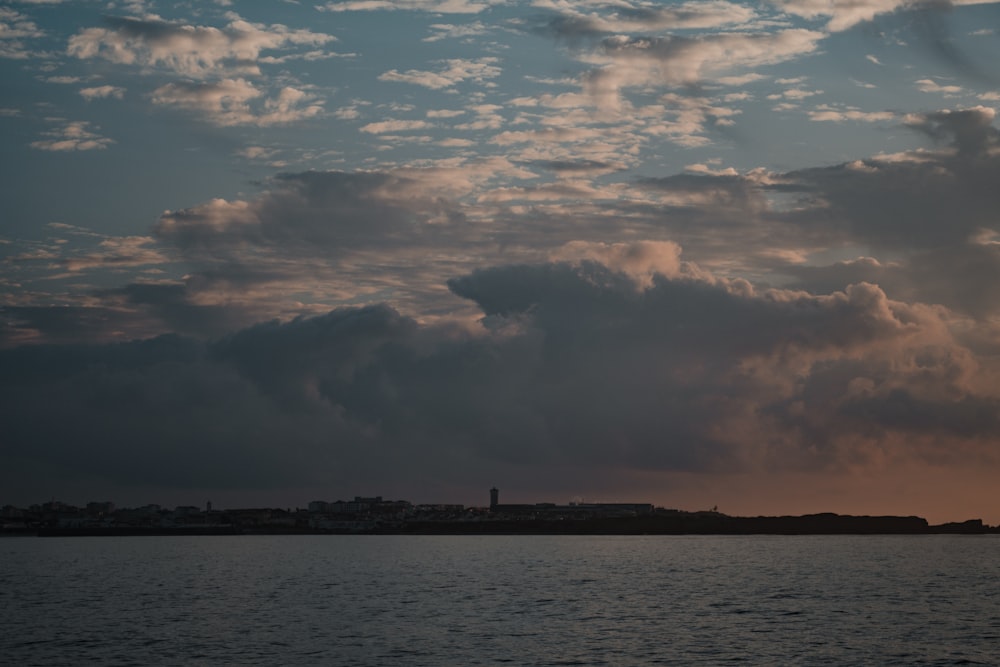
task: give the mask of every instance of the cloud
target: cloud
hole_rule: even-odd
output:
[[[254,323],[253,311],[237,298],[220,299],[212,297],[210,290],[205,290],[203,283],[207,282],[205,276],[190,276],[184,281],[134,282],[121,287],[96,290],[93,296],[118,315],[109,318],[110,329],[121,320],[139,322],[150,331],[158,333],[164,331],[205,339],[224,335]],[[234,274],[228,282],[237,282]],[[105,337],[110,339],[109,332],[105,330]]]
[[[559,175],[576,176],[591,174],[595,175],[600,174],[611,173],[624,169],[623,165],[619,164],[593,160],[541,160],[534,163],[534,165],[554,172]]]
[[[808,116],[811,121],[822,122],[834,122],[839,123],[848,121],[865,122],[878,122],[894,120],[898,117],[896,113],[888,111],[866,112],[853,108],[838,108],[822,105],[816,109],[808,112]]]
[[[995,307],[970,273],[935,285],[916,270],[844,273],[842,282],[808,283],[795,266],[827,263],[809,257],[832,245],[888,265],[960,267],[963,255],[981,279],[990,279],[995,255],[985,230],[996,230],[995,178],[1000,178],[991,110],[977,108],[906,116],[906,127],[936,142],[938,148],[783,173],[702,167],[671,176],[602,185],[589,179],[621,169],[621,165],[604,159],[578,160],[544,157],[543,147],[577,140],[588,147],[611,139],[607,129],[503,132],[494,141],[526,145],[522,167],[503,160],[488,162],[457,161],[442,167],[364,172],[306,172],[281,175],[256,197],[232,200],[218,199],[163,214],[153,234],[162,243],[175,248],[201,272],[213,267],[221,276],[249,262],[270,271],[251,278],[260,292],[256,313],[278,307],[281,289],[292,289],[322,304],[332,298],[385,299],[412,315],[432,309],[440,313],[461,309],[440,295],[440,276],[465,271],[476,262],[568,257],[558,254],[570,238],[583,243],[611,244],[640,239],[681,243],[699,264],[728,275],[743,275],[763,282],[776,270],[786,281],[798,275],[802,288],[827,294],[863,280],[879,284],[894,299],[938,304],[983,318]],[[230,287],[213,280],[201,284],[205,295],[230,293]],[[552,171],[555,179],[535,182],[537,168]],[[591,249],[586,257],[625,269]],[[370,130],[399,132],[408,126],[374,125]],[[365,271],[364,262],[378,262],[382,271]],[[939,257],[924,254],[939,248]],[[849,111],[836,111],[850,121]]]
[[[406,477],[446,486],[469,476],[533,471],[554,478],[572,468],[575,482],[587,484],[674,472],[843,471],[859,465],[884,469],[914,461],[950,462],[956,453],[995,465],[1000,406],[988,372],[950,335],[938,309],[896,302],[865,282],[823,296],[783,290],[758,291],[749,283],[685,271],[675,245],[568,247],[574,261],[490,267],[449,281],[452,291],[481,308],[483,327],[472,330],[423,325],[384,306],[339,309],[320,316],[259,323],[206,343],[173,335],[118,345],[22,347],[1,352],[0,404],[5,407],[4,482],[52,483],[71,472],[96,477],[106,486],[255,489],[348,483],[405,488]],[[139,298],[167,303],[169,290],[157,290]]]
[[[220,198],[186,209],[165,212],[154,227],[154,237],[180,251],[190,262],[247,277],[255,283],[292,280],[297,290],[318,295],[327,290],[359,290],[362,284],[407,285],[412,289],[420,285],[416,278],[405,279],[406,268],[430,261],[426,250],[438,246],[444,237],[459,245],[469,240],[460,234],[465,217],[460,206],[450,197],[466,194],[478,180],[488,178],[492,169],[503,169],[503,164],[489,163],[452,169],[402,170],[395,172],[308,172],[281,174],[270,183],[270,188],[253,199],[228,201]],[[383,261],[394,270],[373,273],[364,262]],[[246,257],[255,256],[256,274],[245,274]],[[273,294],[258,294],[258,300],[273,305]],[[327,284],[316,284],[317,272],[327,277]],[[362,253],[377,252],[383,256],[378,261]],[[340,264],[330,264],[331,258],[340,258]]]
[[[45,33],[27,16],[15,10],[5,7],[0,7],[0,58],[23,60],[33,57],[35,53],[26,45],[25,40],[34,39],[44,37]]]
[[[409,70],[402,73],[394,69],[379,75],[379,80],[414,84],[436,90],[450,88],[461,82],[470,81],[482,84],[487,80],[499,76],[502,70],[494,64],[500,60],[494,57],[485,57],[477,59],[450,59],[446,61],[446,67],[435,72],[418,70]]]
[[[994,189],[987,184],[1000,175],[1000,165],[995,150],[999,132],[992,126],[993,110],[975,106],[971,109],[907,115],[905,125],[945,146],[937,151],[920,151],[826,167],[788,172],[767,188],[795,197],[800,208],[787,214],[788,219],[827,229],[868,247],[899,252],[904,249],[921,251],[936,247],[965,244],[981,229],[992,229],[995,225],[994,211],[1000,203]]]
[[[80,89],[79,94],[88,101],[96,99],[101,99],[112,98],[122,100],[127,89],[120,87],[107,85],[96,87],[91,87]]]
[[[922,12],[947,10],[954,6],[981,4],[994,4],[995,0],[954,0],[937,3],[920,0],[772,0],[773,4],[781,10],[793,15],[808,19],[829,18],[826,28],[832,32],[844,31],[861,23],[871,21],[877,16],[903,10],[913,10]]]
[[[43,134],[52,138],[31,142],[31,147],[41,150],[55,152],[64,152],[102,150],[115,142],[111,139],[100,135],[90,129],[91,124],[86,121],[65,122],[59,129],[48,131]]]
[[[829,18],[826,28],[832,32],[842,31],[862,22],[871,21],[876,15],[889,13],[901,8],[915,4],[909,0],[778,0],[773,4],[783,11],[806,19]]]
[[[620,104],[619,93],[622,89],[652,85],[689,85],[729,74],[735,70],[778,63],[814,51],[825,34],[809,30],[790,29],[769,33],[721,33],[698,36],[640,37],[617,36],[605,38],[596,54],[584,59],[602,66],[589,72],[584,81],[585,90],[597,99],[601,105],[614,107]]]
[[[445,24],[433,24],[429,27],[435,32],[431,35],[425,38],[421,41],[428,42],[435,42],[447,39],[465,38],[483,35],[491,29],[484,24],[478,21],[473,23],[461,25]]]
[[[678,244],[667,241],[643,241],[632,243],[616,243],[612,244],[577,241],[571,241],[550,254],[552,261],[579,265],[585,262],[596,262],[609,269],[633,277],[642,287],[649,287],[657,276],[676,278],[686,274],[690,278],[698,274],[697,269],[688,264],[680,262],[681,249]]]
[[[168,261],[167,257],[155,247],[155,239],[144,236],[107,237],[101,241],[96,250],[75,254],[62,260],[61,264],[66,270],[75,272],[101,268],[122,268],[162,264]]]
[[[57,462],[45,475],[49,480],[71,474],[99,477],[106,484],[134,484],[179,488],[210,485],[216,488],[266,488],[301,479],[302,469],[292,461],[304,456],[325,467],[348,453],[325,449],[332,442],[360,447],[366,443],[361,429],[339,416],[336,407],[286,401],[256,382],[254,362],[243,355],[256,344],[268,347],[266,331],[250,331],[238,338],[209,347],[180,337],[165,337],[122,346],[92,349],[41,347],[7,359],[16,367],[0,388],[7,406],[26,410],[23,421],[11,425],[3,449],[6,458],[30,462],[43,455]],[[319,319],[305,326],[324,328],[327,335],[311,352],[354,350],[352,340],[363,345],[382,328],[392,337],[391,317],[371,314],[372,325],[364,326],[365,313],[333,314],[325,327]],[[58,417],[62,424],[51,421],[35,434],[41,437],[32,446],[30,422],[43,414],[42,391],[52,391],[50,401],[61,406]],[[20,372],[24,364],[34,364],[42,373],[25,375]],[[285,329],[285,344],[296,337],[296,325]],[[219,419],[237,419],[239,423],[220,429]],[[286,361],[298,356],[293,349],[283,345]],[[4,474],[4,484],[15,482],[8,467]],[[199,459],[199,466],[189,466],[191,458]],[[26,392],[12,404],[19,389]],[[272,446],[279,441],[286,443],[280,449]],[[93,391],[84,393],[87,383]]]
[[[664,463],[710,465],[717,455],[730,463],[743,455],[768,455],[754,450],[757,437],[789,446],[789,460],[806,461],[798,448],[826,429],[839,434],[835,423],[851,403],[851,391],[866,375],[862,360],[884,359],[886,354],[900,360],[898,377],[882,364],[868,379],[888,396],[897,385],[933,395],[933,380],[914,382],[919,355],[939,349],[940,375],[932,372],[954,397],[966,395],[965,379],[975,366],[969,353],[951,341],[935,311],[889,301],[877,287],[862,283],[822,297],[774,290],[760,294],[744,283],[655,275],[644,290],[595,264],[578,266],[510,267],[480,272],[450,283],[455,292],[475,300],[488,316],[505,319],[526,317],[543,335],[541,385],[556,376],[558,389],[573,397],[557,403],[569,431],[558,440],[578,443],[578,449],[621,446]],[[786,408],[797,400],[810,402],[808,414],[825,424],[809,426],[807,439],[791,436],[784,428],[805,435]],[[849,440],[832,445],[847,450],[822,454],[811,465],[826,465],[825,455],[853,457]],[[802,391],[818,391],[821,385],[832,401],[825,409]],[[769,421],[768,414],[781,415],[769,437],[760,432],[758,419]],[[597,386],[615,387],[620,399],[602,403]],[[834,368],[842,368],[853,376],[835,378]],[[719,417],[725,423],[717,429],[707,424]],[[794,379],[795,373],[805,373],[805,381]],[[878,424],[887,431],[899,425]],[[995,395],[986,400],[996,409]]]
[[[473,14],[481,12],[493,5],[500,4],[502,0],[344,0],[336,2],[328,2],[319,9],[332,12],[355,11],[394,11],[398,10],[419,11],[447,14]]]
[[[0,350],[26,344],[59,344],[74,345],[99,344],[114,340],[127,340],[155,336],[159,331],[145,326],[144,317],[131,312],[123,312],[117,309],[88,305],[23,305],[5,304],[0,311]]]
[[[463,115],[467,112],[464,110],[428,110],[425,115],[429,118],[452,118]]]
[[[388,120],[366,124],[359,129],[363,132],[374,134],[382,134],[392,132],[408,131],[433,127],[433,124],[420,120]]]
[[[156,236],[188,249],[202,247],[214,252],[230,250],[237,253],[244,244],[273,245],[279,250],[286,244],[316,244],[316,253],[336,252],[338,245],[375,242],[407,229],[411,211],[405,196],[397,199],[394,195],[410,188],[405,179],[384,173],[306,172],[278,176],[273,189],[250,201],[216,199],[192,208],[163,213],[155,228]]]
[[[939,141],[946,141],[958,151],[958,157],[991,157],[994,149],[1000,146],[1000,132],[992,125],[997,112],[991,108],[978,106],[967,109],[949,110],[919,114],[909,114],[905,120],[907,125]]]
[[[266,98],[256,104],[251,103],[264,96],[264,92],[245,80],[241,79],[225,79],[212,83],[189,82],[168,83],[152,91],[151,98],[154,104],[176,108],[201,115],[214,124],[222,126],[249,125],[263,127],[293,123],[317,116],[323,111],[322,103],[305,91],[289,86],[282,88],[275,97]]]
[[[949,85],[941,86],[931,79],[922,79],[915,82],[918,88],[921,92],[934,93],[938,93],[947,96],[954,96],[960,94],[963,90],[961,86]]]
[[[106,28],[85,28],[69,39],[66,53],[81,59],[101,58],[114,63],[147,67],[162,67],[182,75],[197,78],[215,75],[253,75],[261,73],[257,64],[262,51],[281,49],[293,46],[317,46],[333,41],[334,37],[301,29],[295,30],[279,24],[269,25],[251,23],[237,18],[223,28],[196,26],[156,19],[142,19],[130,17],[108,17]]]
[[[716,28],[738,24],[745,24],[756,18],[756,11],[746,6],[721,0],[710,0],[699,2],[690,2],[669,6],[637,6],[624,3],[609,3],[603,7],[608,12],[602,15],[596,12],[586,13],[570,9],[568,4],[558,5],[559,14],[547,22],[542,31],[558,38],[573,40],[610,34],[657,32],[667,30],[684,30]]]
[[[797,277],[790,287],[808,290],[813,293],[824,293],[858,281],[874,282],[894,297],[910,301],[944,305],[954,312],[970,316],[987,323],[1000,309],[1000,296],[993,290],[980,288],[1000,280],[1000,247],[991,243],[972,243],[932,249],[910,254],[905,260],[883,263],[872,257],[865,257],[823,265],[789,265],[776,270]]]

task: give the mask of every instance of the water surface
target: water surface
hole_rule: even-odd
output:
[[[12,665],[428,665],[677,665],[698,664],[905,665],[1000,664],[1000,536],[290,536],[10,538],[0,540],[0,661]]]

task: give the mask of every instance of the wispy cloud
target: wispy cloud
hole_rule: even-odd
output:
[[[91,123],[84,121],[63,122],[58,129],[48,131],[43,134],[49,138],[32,142],[31,147],[44,151],[63,152],[101,150],[116,142],[112,139],[102,136],[91,130]]]
[[[495,4],[502,4],[504,0],[345,0],[336,2],[328,2],[320,8],[332,12],[355,11],[395,11],[399,10],[418,11],[446,14],[476,14]]]
[[[446,66],[435,71],[425,71],[412,69],[405,72],[400,72],[394,69],[380,75],[378,80],[413,84],[433,89],[445,89],[450,88],[462,82],[469,81],[481,84],[500,75],[502,71],[496,64],[500,59],[493,57],[486,57],[477,59],[450,59],[444,62]]]
[[[91,87],[80,89],[79,93],[84,99],[88,100],[112,98],[122,100],[127,89],[121,87],[109,85],[103,85],[105,86]]]
[[[734,70],[778,63],[815,51],[824,34],[810,30],[791,29],[772,33],[718,33],[695,38],[679,37],[656,38],[616,36],[604,39],[598,51],[581,59],[599,66],[584,78],[584,88],[603,106],[615,107],[621,104],[619,96],[623,89],[652,85],[693,85],[720,76],[732,74]]]

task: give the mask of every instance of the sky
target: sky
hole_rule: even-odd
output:
[[[503,502],[638,502],[739,515],[811,513],[915,514],[936,522],[979,518],[1000,524],[1000,167],[1000,5],[988,0],[781,0],[747,3],[724,0],[372,0],[204,2],[0,0],[0,503],[75,502],[298,506],[360,495],[484,506],[495,484]]]

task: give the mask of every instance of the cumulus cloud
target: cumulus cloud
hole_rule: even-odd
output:
[[[250,318],[318,312],[340,302],[361,303],[385,300],[430,317],[454,312],[458,300],[449,296],[440,276],[453,275],[476,263],[482,252],[494,252],[492,241],[483,239],[488,227],[468,219],[468,208],[458,202],[495,178],[531,178],[533,173],[500,159],[457,163],[447,167],[365,172],[308,172],[281,174],[270,181],[266,190],[249,199],[214,199],[189,208],[164,212],[153,229],[158,251],[187,267],[182,298],[199,305],[225,305],[233,323],[244,324]],[[114,306],[146,310],[149,304],[131,301]]]
[[[963,90],[961,86],[951,85],[941,85],[931,79],[922,79],[915,82],[920,91],[930,93],[937,93],[946,96],[954,96],[960,94]]]
[[[109,17],[105,28],[85,28],[69,39],[66,53],[81,59],[101,58],[115,63],[148,67],[161,67],[189,77],[199,78],[222,73],[235,74],[259,74],[258,62],[261,52],[296,46],[318,46],[334,40],[332,36],[301,29],[291,29],[279,24],[271,25],[255,24],[236,18],[223,28],[190,25],[151,18]]]
[[[552,252],[550,256],[554,261],[578,264],[589,261],[596,262],[613,270],[633,277],[641,286],[650,286],[656,275],[672,278],[680,277],[683,272],[690,274],[697,273],[689,266],[680,261],[681,249],[677,243],[666,241],[644,241],[632,243],[600,243],[580,241],[571,241]]]
[[[419,228],[410,223],[415,219],[429,220],[448,207],[447,202],[438,199],[431,193],[419,194],[419,183],[403,176],[386,173],[305,172],[279,175],[272,189],[251,201],[217,199],[192,208],[163,213],[154,230],[158,237],[185,248],[204,248],[212,252],[233,252],[235,257],[246,244],[271,247],[276,251],[305,244],[322,254],[335,253],[345,248],[355,248],[384,243],[400,243],[404,237],[412,241]]]
[[[971,277],[934,282],[918,272],[885,266],[961,266],[963,253],[982,279],[993,275],[994,247],[985,241],[996,227],[997,136],[990,109],[976,108],[907,116],[905,126],[937,143],[934,149],[780,173],[695,166],[686,174],[600,186],[588,179],[620,169],[615,163],[601,160],[528,159],[519,166],[503,160],[479,163],[459,161],[449,167],[363,172],[305,172],[280,175],[258,197],[230,200],[218,199],[163,214],[153,235],[205,271],[214,266],[223,274],[244,265],[246,256],[268,271],[250,279],[272,285],[260,297],[259,309],[275,308],[279,287],[307,284],[304,272],[322,272],[326,280],[296,291],[369,300],[388,289],[395,305],[406,301],[416,314],[440,298],[440,271],[460,271],[485,258],[511,257],[596,260],[625,272],[624,266],[596,248],[638,238],[681,243],[705,267],[759,280],[774,270],[813,292],[830,293],[862,280],[881,285],[894,299],[932,303],[982,318],[995,307]],[[881,262],[879,270],[844,272],[841,282],[808,282],[804,276],[810,253],[832,246],[846,247]],[[597,143],[608,139],[607,131],[551,128],[543,132],[503,132],[493,140],[510,145],[522,142],[538,153],[547,140]],[[526,168],[551,170],[555,180],[518,185],[509,179],[534,180],[537,174]],[[366,131],[398,132],[412,126],[375,124]],[[376,261],[384,270],[364,273],[362,263]],[[648,269],[670,275],[666,264],[650,264]],[[570,229],[582,246],[565,246]],[[210,281],[203,288],[219,293],[219,283]],[[335,267],[321,260],[336,257]],[[563,255],[572,247],[579,257]],[[946,254],[924,255],[934,249]]]
[[[265,96],[264,92],[246,80],[239,78],[207,83],[195,82],[182,82],[165,84],[152,92],[151,99],[155,104],[172,107],[199,114],[216,125],[225,126],[243,125],[268,126],[288,124],[314,117],[323,112],[323,106],[312,94],[290,86],[283,87],[276,96],[265,98],[260,103],[252,103]]]
[[[924,133],[938,141],[949,143],[958,153],[959,157],[969,157],[974,156],[989,157],[1000,144],[1000,132],[992,125],[997,112],[991,108],[979,106],[967,109],[953,110],[944,110],[936,112],[909,115],[904,119],[907,125]]]
[[[928,114],[913,122],[913,126],[933,136],[946,137],[953,149],[937,156],[918,155],[912,160],[872,160],[790,173],[791,190],[801,189],[815,197],[807,207],[790,215],[806,220],[812,220],[849,233],[850,237],[880,249],[899,248],[927,249],[938,246],[965,243],[978,229],[995,227],[995,210],[1000,202],[994,189],[985,186],[997,176],[1000,166],[995,157],[989,157],[989,146],[996,143],[996,130],[983,122],[985,115],[974,111],[967,113]]]
[[[27,59],[35,55],[24,40],[36,39],[44,36],[44,32],[27,16],[15,10],[5,7],[0,7],[0,58],[22,60]]]
[[[622,482],[635,473],[846,470],[855,465],[890,466],[909,461],[946,461],[956,448],[983,461],[995,460],[1000,408],[994,386],[982,382],[985,371],[949,333],[936,309],[892,301],[877,287],[863,282],[827,295],[756,289],[748,283],[685,272],[675,246],[649,244],[634,248],[613,245],[567,248],[579,257],[571,262],[497,266],[453,279],[449,288],[481,308],[483,328],[473,331],[420,324],[384,306],[336,310],[321,316],[258,324],[207,343],[173,335],[115,346],[46,346],[0,351],[6,372],[0,381],[5,416],[4,483],[31,474],[31,483],[50,482],[71,470],[99,478],[104,484],[255,489],[352,481],[410,490],[403,475],[446,485],[469,475],[540,471],[551,480],[572,467],[575,483]],[[180,465],[196,455],[200,466]]]
[[[797,278],[790,286],[816,293],[839,289],[844,285],[866,280],[876,284],[895,297],[909,301],[946,305],[952,311],[976,318],[981,322],[989,322],[1000,310],[1000,297],[995,290],[981,288],[1000,279],[1000,247],[990,243],[971,243],[931,249],[911,254],[903,261],[883,262],[869,256],[824,265],[792,264],[776,268],[781,272]]]
[[[266,192],[250,200],[213,200],[191,208],[163,213],[153,232],[157,239],[197,268],[188,281],[192,297],[203,303],[238,304],[247,313],[258,316],[315,311],[321,303],[390,301],[429,315],[455,310],[454,299],[442,298],[441,275],[452,275],[475,259],[461,248],[480,239],[475,226],[469,225],[462,208],[451,197],[466,194],[479,179],[487,179],[504,165],[484,165],[461,168],[359,173],[313,172],[279,175]],[[288,293],[296,293],[302,302],[287,300]],[[442,253],[442,247],[455,248],[454,252]]]

